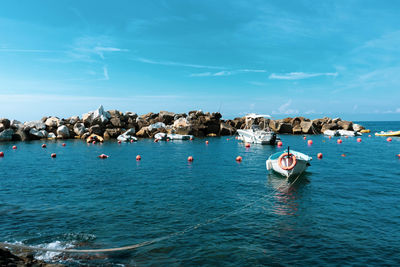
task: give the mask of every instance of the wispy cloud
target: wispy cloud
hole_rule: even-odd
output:
[[[103,69],[104,80],[109,80],[109,77],[108,70],[107,66],[104,66]]]
[[[16,49],[4,48],[0,48],[0,52],[8,52],[25,53],[56,53],[63,52],[65,51],[57,50],[51,50],[33,49]]]
[[[213,72],[194,73],[189,76],[192,77],[200,77],[219,76],[228,76],[235,75],[241,73],[262,73],[266,72],[266,70],[250,69],[240,69],[238,70],[225,70],[217,72],[211,73]]]
[[[278,111],[272,111],[272,114],[297,114],[300,112],[296,109],[292,109],[288,108],[290,107],[292,103],[292,99],[289,99],[289,100],[278,108]]]
[[[124,49],[113,47],[105,47],[97,46],[93,48],[93,51],[99,55],[103,60],[104,58],[104,52],[129,52],[129,50],[128,49]]]
[[[321,76],[331,76],[335,77],[339,74],[337,72],[333,73],[312,73],[296,72],[293,72],[289,73],[277,74],[273,73],[269,75],[269,79],[289,80],[295,80],[304,79]]]
[[[186,63],[170,61],[159,61],[143,58],[137,58],[133,59],[133,60],[144,63],[158,65],[171,66],[186,67],[204,69],[217,69],[221,70],[226,69],[226,67],[220,66],[203,65]]]

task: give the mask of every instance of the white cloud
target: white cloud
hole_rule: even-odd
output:
[[[65,51],[57,50],[50,50],[32,49],[16,49],[4,48],[0,48],[0,52],[8,52],[25,53],[56,53],[63,52]]]
[[[109,80],[109,77],[108,70],[107,66],[104,66],[103,68],[104,80]]]
[[[113,47],[107,47],[97,46],[93,48],[93,51],[99,55],[103,60],[104,58],[104,52],[126,52],[130,51],[128,49],[124,49]]]
[[[241,73],[262,73],[266,72],[266,70],[248,69],[241,69],[237,70],[229,70],[231,71],[225,70],[213,73],[209,72],[201,73],[194,73],[189,76],[193,77],[198,77],[217,76],[228,76],[235,75]]]
[[[205,72],[203,73],[195,73],[190,75],[190,77],[204,77],[211,76],[214,74],[210,72]]]
[[[312,73],[296,72],[292,72],[290,73],[276,74],[274,73],[270,74],[269,79],[291,80],[294,80],[303,79],[321,76],[332,76],[336,77],[338,74],[337,72],[333,73]]]
[[[279,111],[272,111],[273,114],[298,114],[299,112],[299,111],[295,109],[291,109],[289,108],[292,103],[292,101],[290,98],[287,102],[279,107],[278,110]]]
[[[229,76],[233,74],[231,71],[219,71],[221,72],[214,73],[213,76]]]
[[[157,65],[172,66],[188,67],[193,68],[213,69],[218,69],[222,70],[227,68],[220,66],[201,65],[197,64],[184,63],[171,61],[157,61],[149,59],[143,58],[137,58],[132,60],[138,61],[144,63]]]

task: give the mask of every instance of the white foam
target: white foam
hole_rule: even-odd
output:
[[[43,244],[39,245],[39,247],[51,249],[66,249],[74,247],[75,246],[71,243],[64,243],[60,241],[56,241],[47,244]],[[36,254],[35,258],[38,260],[48,261],[52,260],[57,256],[61,254],[60,252],[52,252],[48,251],[46,252],[40,252]]]

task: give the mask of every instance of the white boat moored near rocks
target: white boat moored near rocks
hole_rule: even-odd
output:
[[[302,153],[292,150],[286,149],[288,150],[283,151],[273,154],[267,159],[266,164],[267,171],[272,170],[288,178],[291,178],[295,176],[299,176],[306,170],[308,166],[310,166],[311,157]]]

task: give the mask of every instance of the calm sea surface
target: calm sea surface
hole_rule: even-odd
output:
[[[310,147],[302,136],[281,135],[284,145],[313,157],[312,165],[304,176],[290,187],[281,176],[266,173],[265,162],[269,155],[284,148],[254,145],[247,149],[232,137],[200,139],[189,141],[155,143],[151,140],[142,140],[132,144],[119,144],[115,141],[89,145],[79,140],[66,140],[66,147],[61,147],[62,141],[46,141],[47,148],[41,148],[42,141],[16,143],[18,150],[12,150],[13,143],[0,143],[0,151],[4,151],[5,157],[0,159],[0,241],[55,248],[106,248],[130,245],[181,232],[177,235],[128,252],[90,255],[69,255],[53,253],[38,253],[35,257],[74,266],[81,264],[111,266],[199,266],[320,265],[400,265],[400,160],[396,155],[400,153],[400,137],[394,137],[392,142],[387,142],[385,137],[375,137],[372,132],[372,138],[365,133],[360,144],[353,138],[344,139],[342,144],[323,136],[307,136],[315,142]],[[400,122],[362,122],[374,132],[380,130],[400,130]],[[182,233],[186,228],[207,222],[198,228]],[[109,155],[108,159],[102,160],[96,157],[102,153]],[[239,154],[244,158],[240,164],[234,160]],[[189,155],[194,157],[194,163],[186,162]],[[139,153],[143,159],[138,162],[134,159]],[[324,156],[321,161],[316,156],[320,151]],[[57,153],[57,159],[50,158],[50,153]]]

